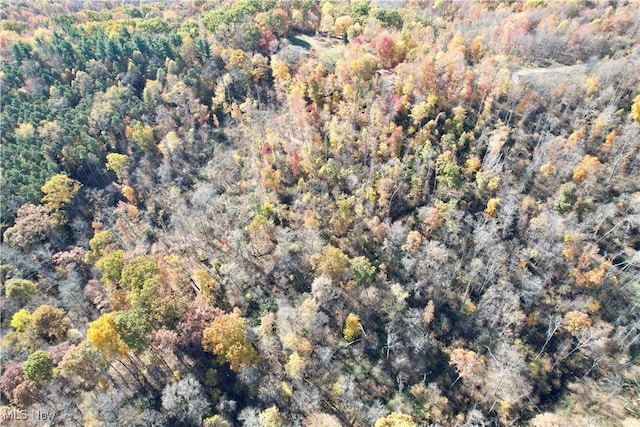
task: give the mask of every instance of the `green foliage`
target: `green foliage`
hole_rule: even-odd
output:
[[[159,269],[155,257],[151,256],[140,256],[127,261],[121,275],[121,284],[124,289],[129,290],[142,290],[150,280],[154,280],[159,271]]]
[[[401,29],[403,25],[403,19],[401,13],[394,9],[372,8],[372,16],[382,23],[383,26],[388,28],[390,27],[398,29]]]
[[[91,250],[86,255],[86,262],[94,262],[98,259],[104,255],[104,252],[107,247],[113,240],[113,233],[107,229],[102,231],[96,232],[93,238],[89,240],[89,246]]]
[[[337,235],[343,235],[347,232],[348,228],[354,220],[354,214],[352,205],[354,201],[353,198],[349,198],[345,196],[341,195],[336,202],[337,208],[335,212],[332,216],[330,220],[332,224]]]
[[[28,28],[28,24],[24,22],[20,21],[12,20],[3,20],[0,24],[0,28],[3,30],[8,31],[12,31],[18,33],[22,33]]]
[[[108,286],[113,289],[119,284],[121,278],[124,265],[124,250],[115,250],[108,253],[96,261],[96,265],[102,273],[102,281]]]
[[[338,165],[335,161],[335,160],[331,158],[320,169],[320,174],[327,174],[333,180],[338,180],[340,176],[340,169]]]
[[[371,264],[367,258],[363,256],[359,256],[351,259],[351,265],[354,278],[357,286],[365,286],[371,283],[375,275],[375,267],[371,265]]]
[[[21,406],[75,404],[85,423],[144,424],[186,422],[220,425],[341,425],[313,404],[303,414],[288,403],[311,397],[351,424],[385,426],[555,423],[581,425],[594,421],[615,426],[638,413],[634,404],[637,311],[629,311],[637,299],[634,220],[638,213],[636,145],[640,106],[634,2],[474,2],[435,1],[388,5],[371,1],[256,0],[143,3],[139,6],[90,3],[1,2],[4,60],[0,64],[0,126],[2,130],[0,217],[8,264],[0,267],[8,314],[2,354],[16,365],[46,344],[63,377],[53,394],[39,395],[52,366],[15,385],[0,377],[3,395]],[[203,372],[214,402],[223,396],[238,403],[238,410],[202,414],[206,403],[191,375]],[[166,384],[162,405],[138,398]],[[184,395],[197,398],[198,416],[185,415]],[[534,405],[552,392],[563,398],[545,405],[546,416]],[[624,384],[611,396],[604,377],[619,377]],[[107,402],[114,409],[104,412],[105,396],[134,396]],[[253,328],[262,319],[258,343],[253,346]],[[228,363],[239,375],[229,375],[218,363]],[[243,307],[221,316],[217,307]],[[189,304],[199,290],[205,302]],[[24,286],[22,276],[39,282]],[[562,247],[562,235],[574,238]],[[111,185],[114,171],[121,185]]]
[[[561,214],[566,214],[570,212],[573,208],[577,200],[576,187],[574,183],[570,182],[564,184],[559,188],[558,193],[553,205],[554,209]]]
[[[245,38],[247,42],[247,46],[248,50],[255,50],[258,48],[261,37],[261,32],[260,27],[256,24],[252,22],[248,22],[241,24],[240,29]]]
[[[26,279],[16,278],[11,278],[5,282],[5,293],[8,298],[16,299],[23,301],[28,301],[35,295],[37,290],[35,284],[31,281]]]
[[[25,379],[38,382],[40,383],[45,382],[51,379],[53,375],[53,363],[51,355],[44,351],[39,350],[29,356],[23,365],[23,370]]]
[[[152,325],[149,321],[148,315],[145,311],[138,309],[132,309],[122,312],[116,313],[114,320],[115,327],[117,330],[120,338],[123,343],[136,352],[141,352],[146,349],[149,345],[151,337]]]
[[[153,277],[146,280],[141,288],[135,288],[131,289],[127,297],[132,307],[137,308],[141,308],[147,310],[152,310],[154,305],[159,302],[155,298],[160,285],[156,277]],[[165,313],[160,316],[164,318],[170,313]],[[168,306],[167,309],[172,310]]]
[[[4,291],[4,285],[6,280],[13,278],[21,278],[21,273],[18,268],[11,264],[0,264],[0,282],[3,286]]]
[[[446,188],[459,188],[461,184],[461,169],[457,164],[454,154],[450,151],[446,151],[438,157],[437,162],[438,171],[437,178],[438,184]]]
[[[263,12],[256,15],[255,19],[262,29],[270,31],[278,37],[284,36],[288,32],[286,17],[276,11],[272,10],[271,11]]]
[[[167,33],[168,25],[163,19],[158,17],[153,17],[155,18],[150,18],[141,20],[137,22],[137,26],[148,31],[152,33],[160,33],[158,34]]]
[[[214,32],[223,24],[230,25],[238,22],[248,15],[251,15],[261,10],[260,1],[256,0],[242,0],[227,4],[226,4],[220,9],[208,12],[202,14],[201,20],[208,30]]]
[[[15,354],[23,354],[32,352],[36,350],[38,346],[28,328],[21,332],[14,330],[10,331],[4,334],[2,338],[2,347],[7,350],[8,358]]]

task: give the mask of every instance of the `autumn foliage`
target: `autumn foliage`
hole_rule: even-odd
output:
[[[231,313],[226,314],[216,317],[208,328],[205,329],[202,334],[202,344],[204,349],[215,354],[223,362],[228,362],[232,370],[237,372],[246,367],[255,364],[258,360],[258,355],[252,345],[247,339],[246,320],[242,317],[239,309],[235,308]]]
[[[2,153],[0,157],[0,320],[2,401],[28,412],[65,414],[52,422],[73,425],[335,426],[632,425],[639,415],[639,324],[640,100],[638,3],[634,1],[329,1],[28,1],[3,1],[0,28],[0,118]]]

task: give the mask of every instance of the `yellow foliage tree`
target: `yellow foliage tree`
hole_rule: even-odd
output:
[[[41,189],[44,195],[42,202],[55,209],[57,209],[70,202],[80,189],[81,183],[76,180],[70,178],[65,174],[57,174],[52,177],[43,185]]]
[[[592,76],[585,81],[585,87],[586,89],[588,94],[592,94],[596,92],[598,88],[599,80],[597,76]]]
[[[551,162],[548,162],[541,166],[540,170],[545,177],[548,177],[554,174],[555,172],[555,168]]]
[[[352,341],[356,339],[360,333],[361,329],[361,325],[359,316],[354,313],[350,313],[347,317],[345,322],[345,326],[343,332],[344,339],[348,341]]]
[[[227,64],[226,68],[229,70],[233,70],[235,68],[243,68],[248,66],[248,58],[246,52],[240,49],[224,49],[221,53],[222,58]]]
[[[197,269],[193,274],[193,280],[200,290],[202,296],[207,302],[212,303],[214,295],[218,287],[218,284],[215,279],[210,276],[206,269]]]
[[[278,408],[275,405],[266,409],[259,414],[260,424],[264,427],[280,427],[284,425],[287,421],[285,417],[281,414]]]
[[[171,155],[173,153],[180,148],[183,144],[182,139],[173,131],[169,131],[158,145],[158,148],[165,158],[169,158]]]
[[[22,139],[28,139],[34,136],[35,132],[35,129],[33,125],[29,123],[20,123],[22,124],[18,125],[14,132],[17,138]]]
[[[640,122],[640,95],[639,95],[635,97],[635,98],[631,108],[631,115],[632,119],[638,122]]]
[[[293,379],[300,379],[302,372],[304,369],[306,364],[306,360],[298,354],[297,350],[289,356],[289,360],[285,365],[285,370],[288,376]]]
[[[260,336],[263,340],[267,340],[273,336],[275,329],[276,321],[276,317],[274,313],[269,313],[261,317],[261,322],[258,328],[258,332]]]
[[[105,165],[107,169],[114,171],[118,179],[122,180],[127,169],[130,164],[130,160],[128,156],[123,154],[115,153],[109,153],[106,157],[107,161]]]
[[[203,427],[231,427],[231,424],[219,415],[215,415],[213,416],[205,419],[203,423]]]
[[[261,168],[260,171],[262,184],[267,188],[275,191],[279,187],[282,175],[282,172],[268,164]]]
[[[476,155],[469,157],[465,162],[465,172],[469,174],[474,174],[479,170],[482,165],[482,162],[480,158]]]
[[[352,26],[354,22],[352,17],[347,15],[343,15],[345,16],[340,16],[335,19],[333,31],[334,36],[339,37],[343,37],[343,35],[347,33],[348,28]]]
[[[203,332],[202,345],[204,350],[217,355],[222,362],[228,362],[233,371],[238,372],[243,368],[257,363],[259,356],[247,338],[247,332],[246,319],[241,316],[240,309],[236,307],[231,313],[222,315],[214,319],[210,327],[206,328]]]
[[[313,266],[317,271],[333,280],[337,279],[350,267],[350,261],[347,255],[342,250],[330,245],[325,248],[324,253],[314,255],[311,261]]]
[[[21,309],[12,316],[10,324],[12,328],[19,332],[23,332],[26,328],[30,322],[31,316],[30,312],[25,309]]]
[[[370,80],[374,76],[378,60],[373,54],[366,52],[347,63],[347,70],[355,82],[362,82]]]
[[[153,127],[147,124],[143,124],[138,121],[133,121],[130,126],[127,126],[125,133],[126,137],[130,139],[136,143],[143,151],[149,151],[155,147],[154,140],[154,134]]]
[[[568,137],[566,142],[569,147],[574,147],[581,141],[582,141],[585,136],[586,132],[586,128],[587,127],[583,126],[573,131],[569,137]]]
[[[500,200],[499,198],[492,198],[488,200],[486,210],[485,208],[484,213],[493,218],[497,217],[499,212],[498,207]]]
[[[271,63],[272,73],[274,77],[281,80],[286,81],[290,80],[291,76],[290,75],[289,70],[286,64],[275,55],[271,57]]]
[[[416,427],[417,425],[413,420],[413,419],[410,415],[394,412],[385,417],[379,418],[375,423],[375,427]]]
[[[115,317],[114,313],[107,313],[99,318],[95,321],[90,323],[87,333],[87,339],[98,349],[110,355],[120,356],[126,354],[129,349],[120,339],[118,332],[115,325]]]
[[[89,246],[91,250],[86,254],[85,258],[85,262],[89,263],[94,262],[98,259],[103,256],[106,248],[113,240],[113,233],[108,230],[105,230],[96,232],[93,238],[89,240]]]
[[[296,322],[300,325],[303,331],[307,331],[312,328],[312,323],[317,316],[320,305],[316,299],[312,297],[308,297],[300,305],[297,312],[298,314],[298,318]]]

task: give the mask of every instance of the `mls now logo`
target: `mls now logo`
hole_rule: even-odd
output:
[[[55,411],[39,410],[41,409],[27,411],[27,410],[11,407],[13,408],[4,408],[0,415],[0,420],[15,421],[27,421],[25,420],[34,421],[47,421],[52,422],[55,416]]]

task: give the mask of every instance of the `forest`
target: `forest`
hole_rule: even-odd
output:
[[[58,0],[0,1],[0,337],[0,425],[19,426],[394,427],[429,426],[639,426],[640,420],[640,3],[634,0],[419,0],[397,1],[267,0],[101,1]]]

